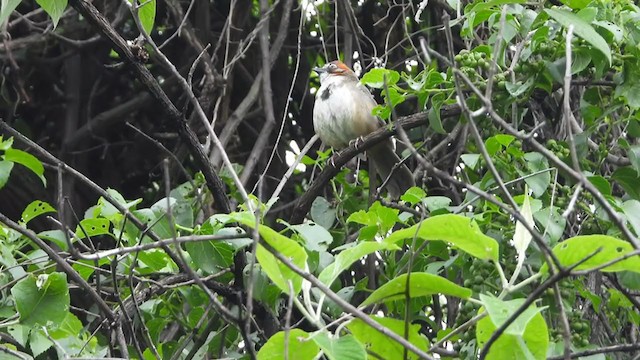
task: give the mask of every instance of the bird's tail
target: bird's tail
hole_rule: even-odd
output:
[[[391,176],[386,186],[392,198],[397,199],[411,187],[416,185],[411,171],[403,164],[394,170],[395,165],[402,161],[395,152],[391,141],[386,141],[375,146],[368,150],[369,156],[369,160],[372,161],[383,182]]]

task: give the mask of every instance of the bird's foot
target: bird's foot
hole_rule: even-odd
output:
[[[360,145],[364,142],[364,137],[360,136],[356,138],[349,141],[349,146],[352,146],[357,150]]]

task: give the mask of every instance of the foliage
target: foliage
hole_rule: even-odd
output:
[[[130,39],[128,52],[114,42],[72,40],[83,31],[100,32],[82,0],[43,0],[35,2],[1,1],[0,21],[16,39],[23,35],[20,22],[40,40],[53,30],[53,40],[81,47],[101,42],[95,59],[108,64],[107,88],[96,81],[91,97],[113,88],[125,95],[104,105],[74,142],[45,138],[47,117],[20,117],[0,125],[14,137],[0,136],[0,189],[6,193],[25,188],[29,202],[20,208],[16,222],[5,214],[11,202],[0,208],[0,351],[20,357],[59,357],[325,359],[417,359],[437,355],[441,358],[542,359],[590,350],[603,354],[608,346],[631,344],[618,350],[632,352],[640,323],[640,187],[640,46],[640,8],[629,0],[526,3],[522,1],[425,2],[399,11],[380,1],[351,3],[354,12],[341,12],[336,3],[320,2],[287,8],[289,2],[247,1],[223,5],[194,1],[195,14],[185,16],[182,2],[125,1],[126,19],[111,25]],[[374,194],[366,166],[347,167],[322,181],[343,154],[315,148],[304,155],[298,149],[310,139],[309,88],[316,92],[319,79],[304,72],[326,61],[320,54],[328,49],[363,71],[362,81],[380,100],[372,112],[387,123],[379,132],[419,119],[398,136],[419,182],[398,200]],[[16,100],[35,96],[43,112],[51,111],[39,90],[53,96],[61,86],[35,85],[33,74],[44,70],[26,61],[28,51],[52,57],[48,46],[27,51],[5,41],[5,53],[31,70],[23,74],[14,64],[1,90],[8,107],[28,115],[31,105]],[[144,156],[134,151],[143,141],[125,132],[124,121],[138,122],[140,132],[166,140]],[[107,155],[68,161],[86,133]],[[140,166],[145,180],[132,190],[118,166],[130,170]],[[117,107],[122,127],[110,132],[99,125],[112,109]],[[35,176],[50,198],[33,196],[27,176]],[[222,184],[233,210],[225,214],[216,186]],[[64,65],[64,86],[73,86],[73,62]],[[150,99],[133,97],[142,91],[160,105],[129,111]],[[76,199],[85,192],[67,181],[71,179],[91,189],[90,201]],[[281,19],[288,45],[278,49],[279,23]],[[37,18],[48,30],[30,18],[39,6],[50,18]],[[119,71],[120,62],[130,62],[136,78]],[[213,48],[201,45],[213,32],[220,42]],[[14,129],[19,129],[61,159],[54,157]],[[93,183],[94,166],[109,174]],[[213,166],[197,162],[202,149]],[[215,127],[198,121],[213,113]],[[120,142],[126,143],[117,157],[110,152]],[[303,169],[285,158],[300,157]],[[277,67],[265,77],[272,56]],[[144,33],[162,45],[144,43]],[[361,152],[357,140],[347,151]],[[383,37],[373,25],[387,26]],[[161,122],[178,116],[181,124]],[[198,134],[204,145],[190,143]],[[64,110],[73,111],[70,96]],[[113,169],[100,162],[108,157]],[[284,192],[274,191],[282,180]]]

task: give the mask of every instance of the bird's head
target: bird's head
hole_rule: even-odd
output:
[[[317,67],[313,69],[319,75],[321,83],[322,83],[328,79],[336,79],[341,78],[345,79],[358,80],[357,76],[355,74],[349,67],[339,60],[335,60],[326,64],[322,67]]]

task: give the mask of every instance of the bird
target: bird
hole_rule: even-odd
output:
[[[384,125],[383,121],[371,113],[377,103],[372,94],[359,80],[357,76],[349,67],[339,60],[335,60],[313,69],[319,75],[320,87],[316,93],[313,114],[313,123],[315,132],[323,143],[337,150],[347,147],[351,142],[367,135]],[[403,164],[394,170],[394,166],[402,161],[395,152],[393,142],[389,138],[367,150],[367,157],[384,182],[388,177],[387,189],[392,198],[397,199],[415,184],[411,171]]]

